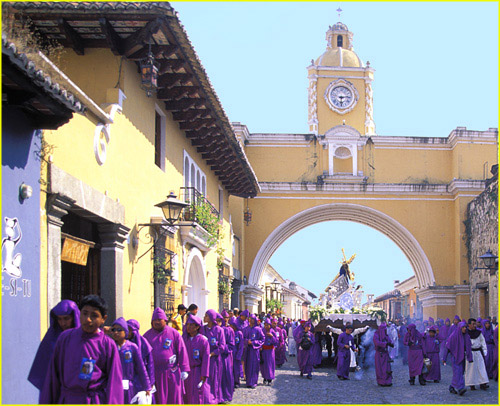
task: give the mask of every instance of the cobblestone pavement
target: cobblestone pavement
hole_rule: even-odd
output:
[[[467,391],[463,397],[449,393],[448,389],[452,376],[451,366],[441,366],[442,378],[440,383],[429,382],[426,386],[420,386],[417,379],[415,386],[410,386],[408,382],[408,367],[403,365],[399,359],[393,365],[393,387],[379,387],[376,382],[374,368],[356,374],[351,372],[349,381],[341,381],[337,378],[335,369],[330,366],[319,368],[314,371],[312,381],[300,376],[296,357],[288,357],[289,361],[281,368],[276,370],[276,377],[271,387],[262,385],[262,377],[259,377],[259,384],[256,389],[245,388],[243,380],[243,386],[235,390],[232,404],[390,404],[498,404],[498,382],[491,381],[487,390]]]

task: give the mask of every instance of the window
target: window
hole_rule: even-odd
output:
[[[165,161],[166,135],[165,137],[166,120],[165,116],[161,110],[157,105],[155,108],[155,126],[154,141],[155,155],[154,159],[157,166],[163,170],[165,170]]]
[[[224,199],[224,195],[223,190],[219,188],[219,218],[222,219],[223,217],[223,213]]]
[[[196,164],[186,151],[184,151],[184,186],[194,188],[206,197],[206,178],[205,174]]]
[[[337,46],[339,47],[343,47],[343,37],[340,35],[338,35],[337,40]]]

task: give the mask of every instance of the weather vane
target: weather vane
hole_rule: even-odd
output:
[[[336,11],[338,12],[338,17],[340,22],[341,17],[341,13],[343,10],[339,7]]]

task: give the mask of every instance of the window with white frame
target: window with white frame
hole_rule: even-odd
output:
[[[154,136],[155,155],[154,160],[156,165],[164,171],[165,171],[166,145],[166,117],[165,115],[158,105],[155,105],[155,138]]]
[[[194,188],[206,197],[206,175],[198,166],[186,151],[184,151],[184,187],[190,187]]]

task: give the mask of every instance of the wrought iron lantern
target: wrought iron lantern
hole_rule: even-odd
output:
[[[498,257],[496,256],[488,249],[486,253],[479,257],[483,262],[484,266],[491,272],[492,270],[494,271],[496,267],[496,262]]]
[[[177,199],[173,192],[170,192],[166,200],[162,202],[155,205],[156,207],[160,207],[166,220],[169,225],[174,225],[178,220],[182,211],[186,207],[190,205]]]
[[[247,202],[247,206],[244,212],[244,220],[247,226],[249,225],[252,219],[252,213],[248,206],[248,200]]]
[[[151,43],[149,43],[149,47],[148,54],[146,58],[140,61],[141,79],[141,88],[146,91],[147,97],[151,97],[153,93],[157,91],[158,86],[157,82],[158,78],[158,68],[155,64],[155,60],[153,54],[151,50]]]

